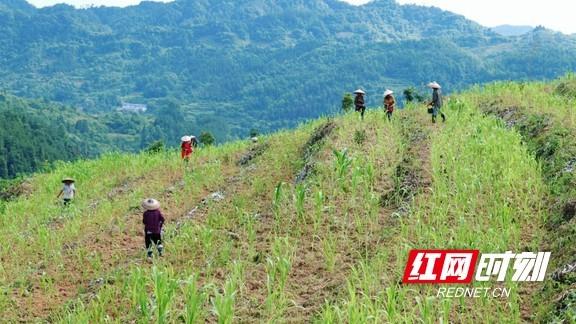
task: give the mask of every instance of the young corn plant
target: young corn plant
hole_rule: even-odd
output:
[[[106,310],[106,306],[111,304],[115,302],[115,296],[113,296],[114,292],[112,289],[108,289],[104,288],[98,292],[97,298],[90,302],[89,306],[85,312],[91,322],[104,322],[107,317]],[[81,318],[76,317],[78,323],[82,323]]]
[[[206,293],[198,286],[198,275],[193,275],[188,279],[186,284],[183,290],[185,306],[184,304],[184,311],[183,318],[186,324],[191,324],[203,322],[204,316],[203,309],[203,305],[205,304],[207,297]]]
[[[43,272],[41,276],[40,283],[40,287],[43,291],[47,292],[54,291],[55,289],[55,279]]]
[[[204,255],[205,253],[205,258],[210,267],[207,268],[211,269],[211,265],[214,254],[213,256],[215,241],[214,230],[211,228],[207,226],[203,226],[200,232],[200,236],[202,244]]]
[[[275,320],[283,313],[287,303],[285,292],[286,283],[292,266],[292,249],[287,238],[276,238],[272,250],[272,256],[267,258],[266,266],[267,280],[266,282],[268,295],[265,302],[265,306],[271,320]]]
[[[271,320],[275,319],[283,313],[286,306],[285,289],[288,274],[291,268],[291,262],[289,259],[282,257],[268,257],[266,264],[267,281],[266,282],[268,294],[265,301],[266,310],[269,315]]]
[[[376,178],[376,174],[375,167],[373,162],[369,160],[364,165],[363,169],[368,188],[371,192],[374,188]]]
[[[397,288],[395,286],[391,285],[391,286],[387,287],[385,291],[385,309],[386,313],[385,313],[388,321],[393,322],[396,317],[398,313],[398,309],[397,308],[399,300]]]
[[[281,213],[283,194],[283,186],[284,184],[285,183],[281,182],[276,185],[274,192],[273,199],[273,209],[276,227],[277,226],[278,228],[281,224]]]
[[[225,239],[219,247],[215,261],[217,266],[223,266],[227,264],[230,260],[231,259],[232,251],[234,247],[234,243],[233,241],[229,239]]]
[[[333,272],[334,271],[337,259],[337,244],[335,236],[332,232],[328,232],[326,236],[321,239],[321,245],[322,251],[324,258],[325,264],[329,272]]]
[[[359,212],[354,212],[352,216],[354,221],[355,228],[355,232],[359,234],[360,235],[365,235],[367,230],[367,228],[369,221],[366,216],[363,212],[357,211]]]
[[[361,184],[364,172],[361,166],[357,166],[353,168],[351,179],[351,184],[355,194],[363,194],[364,190],[358,190],[358,186]]]
[[[370,191],[367,195],[367,198],[365,202],[366,205],[367,215],[371,224],[372,225],[376,225],[377,227],[378,222],[379,212],[381,207],[380,202],[381,202],[380,197],[382,197],[378,194],[374,192]]]
[[[337,179],[342,189],[342,190],[346,191],[345,183],[346,177],[352,163],[352,159],[348,155],[348,150],[346,149],[341,150],[341,151],[334,149],[333,153],[336,159],[335,162],[335,166],[337,175]]]
[[[361,293],[357,292],[353,284],[348,280],[347,288],[349,299],[346,306],[347,318],[348,323],[366,323],[371,322],[368,320],[374,318],[370,315],[368,309],[370,309],[372,300],[368,299]]]
[[[219,324],[229,324],[233,323],[234,316],[234,312],[235,300],[237,292],[237,283],[235,282],[235,278],[230,277],[225,283],[223,291],[219,291],[219,290],[215,288],[213,300],[212,298],[213,311],[217,318]]]
[[[218,320],[218,323],[225,324],[233,323],[234,317],[236,296],[242,288],[242,282],[244,274],[244,265],[240,262],[234,262],[229,265],[233,268],[230,271],[231,273],[225,283],[223,289],[215,289],[214,296],[211,301],[213,308],[213,312],[216,316]]]
[[[306,187],[301,183],[295,187],[294,201],[296,208],[296,210],[299,221],[303,221],[305,217],[304,218],[306,191]]]
[[[419,316],[425,323],[434,323],[435,321],[434,317],[433,316],[433,306],[432,301],[433,301],[432,297],[421,297],[417,296],[416,299],[417,307],[420,313]]]
[[[168,271],[161,271],[155,266],[152,270],[152,278],[154,290],[156,315],[158,324],[162,324],[166,323],[169,305],[174,296],[176,289],[178,286],[177,282],[172,277],[171,273]]]
[[[452,307],[452,300],[448,298],[446,298],[441,301],[441,312],[442,318],[441,316],[441,321],[445,323],[449,323],[450,321],[450,311]]]
[[[132,303],[136,308],[136,313],[139,314],[138,319],[138,323],[148,323],[150,320],[151,311],[149,303],[149,298],[147,290],[147,279],[143,269],[139,268],[135,268],[131,273],[129,279],[129,287],[131,287],[131,295]]]
[[[68,309],[67,309],[65,313],[57,319],[57,322],[61,324],[89,323],[94,321],[94,318],[91,318],[90,314],[86,310],[86,306],[80,300],[74,304],[73,311]]]
[[[250,213],[241,211],[239,210],[240,217],[243,227],[246,232],[249,254],[251,255],[255,254],[255,246],[257,237],[256,228],[256,216]]]
[[[236,261],[233,261],[231,265],[229,266],[233,269],[231,269],[231,277],[235,286],[235,290],[237,291],[241,291],[244,287],[243,282],[245,267],[244,263]]]
[[[341,314],[343,313],[341,309],[336,305],[332,305],[327,301],[326,301],[321,311],[319,318],[315,320],[315,323],[321,324],[326,323],[343,323],[345,322],[342,317]]]
[[[325,198],[324,192],[320,190],[318,191],[317,191],[314,197],[315,207],[314,219],[313,221],[314,233],[317,234],[322,223],[323,219],[324,206]]]

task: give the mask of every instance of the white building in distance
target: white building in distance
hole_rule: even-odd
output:
[[[123,102],[121,107],[117,108],[117,111],[123,112],[138,113],[142,113],[147,111],[147,106],[143,104],[124,103]]]

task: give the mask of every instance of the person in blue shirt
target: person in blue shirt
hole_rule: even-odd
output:
[[[432,81],[434,82],[430,82],[427,86],[433,89],[433,93],[432,100],[429,104],[432,108],[432,122],[435,123],[438,113],[440,113],[443,122],[447,121],[445,116],[441,110],[443,103],[441,91],[441,87],[436,81]]]

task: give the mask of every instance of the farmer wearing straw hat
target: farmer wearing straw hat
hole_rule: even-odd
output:
[[[384,93],[384,95],[383,106],[386,111],[386,115],[387,115],[389,121],[391,121],[392,114],[394,110],[395,106],[395,99],[393,95],[393,91],[387,89]]]
[[[142,202],[142,206],[145,210],[143,216],[143,220],[145,235],[145,244],[147,252],[147,257],[151,259],[153,255],[152,244],[154,244],[157,248],[159,256],[162,256],[163,250],[162,241],[161,239],[162,227],[165,221],[165,220],[160,210],[160,203],[156,200],[151,198],[147,198]]]
[[[432,108],[432,122],[435,123],[436,121],[436,116],[440,113],[443,122],[447,121],[445,116],[441,111],[443,104],[442,96],[441,91],[441,87],[436,81],[432,81],[434,82],[430,82],[427,86],[433,89],[433,95],[432,100],[429,104]]]
[[[359,89],[355,91],[354,90],[355,98],[354,102],[355,106],[355,111],[359,111],[361,113],[361,117],[363,120],[365,111],[366,110],[365,101],[364,97],[365,93],[363,90]]]
[[[182,159],[186,162],[188,162],[191,155],[193,151],[192,137],[190,136],[183,136],[181,139],[182,142],[181,147],[181,155]]]
[[[64,206],[68,206],[74,197],[76,192],[74,184],[75,180],[71,178],[67,177],[62,180],[63,186],[63,187],[56,198],[60,198],[60,196],[63,196],[63,202]]]

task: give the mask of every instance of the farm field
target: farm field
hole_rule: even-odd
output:
[[[4,322],[102,323],[260,323],[413,323],[576,322],[576,305],[576,259],[576,112],[576,79],[572,75],[547,83],[497,83],[475,87],[446,100],[447,123],[432,124],[424,106],[415,103],[395,112],[391,123],[381,109],[369,110],[363,122],[353,113],[311,121],[296,128],[261,137],[257,143],[241,141],[196,150],[189,165],[182,164],[177,151],[135,154],[108,154],[99,159],[61,164],[51,172],[35,174],[25,181],[21,196],[0,203],[0,290],[0,311]],[[406,285],[401,282],[410,249],[477,249],[484,253],[552,251],[547,277],[543,283],[475,282],[476,287],[501,285],[512,289],[509,298],[436,298],[437,285]],[[167,221],[164,231],[165,255],[148,262],[145,258],[141,202],[145,197],[157,197]],[[62,177],[76,178],[78,195],[70,208],[62,209],[56,199]]]

